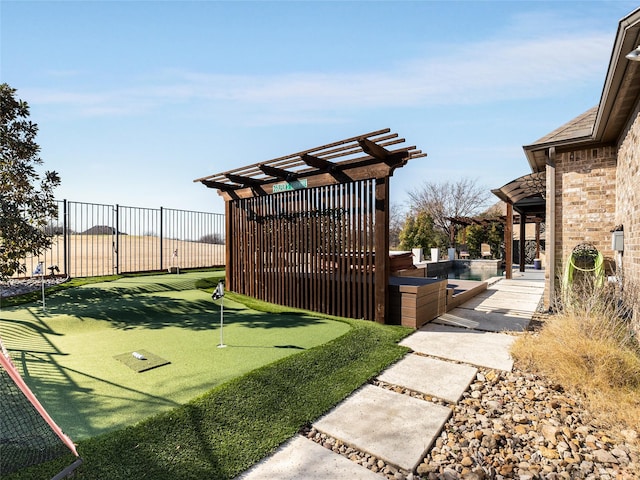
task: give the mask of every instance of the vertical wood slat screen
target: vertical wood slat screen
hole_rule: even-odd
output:
[[[374,246],[375,220],[375,180],[363,180],[354,182],[291,191],[230,201],[227,240],[232,253],[228,266],[228,287],[233,291],[277,304],[351,318],[374,320],[375,313],[374,292],[375,259]]]

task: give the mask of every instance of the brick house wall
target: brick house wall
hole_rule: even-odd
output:
[[[556,190],[555,220],[556,238],[555,248],[556,274],[561,275],[568,257],[576,245],[587,242],[593,244],[607,258],[613,259],[614,253],[611,247],[611,231],[615,225],[616,213],[616,196],[614,192],[616,181],[616,153],[614,147],[599,147],[561,153],[556,156],[555,184]],[[546,245],[551,245],[549,238]],[[548,214],[546,218],[554,218]]]
[[[560,286],[563,268],[573,248],[579,243],[588,242],[594,245],[608,261],[605,265],[622,277],[625,291],[638,299],[634,316],[636,331],[640,334],[640,66],[628,53],[636,51],[640,34],[640,8],[637,8],[619,22],[613,51],[599,104],[529,145],[523,146],[529,163],[535,173],[546,170],[547,268],[545,274],[546,288],[544,297],[545,305],[552,307],[552,301]],[[623,226],[624,252],[620,254],[612,249],[611,232],[618,224]]]
[[[640,102],[639,100],[622,135],[618,151],[616,195],[616,210],[615,221],[617,225],[622,223],[624,230],[624,251],[622,257],[622,264],[627,288],[634,288],[636,293],[640,287]],[[640,333],[640,312],[636,312],[634,316],[635,330]]]
[[[590,242],[613,264],[617,263],[617,254],[611,249],[611,230],[617,225],[623,224],[624,230],[624,250],[622,265],[627,284],[639,289],[640,283],[640,101],[636,107],[617,146],[608,146],[563,152],[556,155],[555,184],[555,219],[556,239],[554,247],[556,276],[561,276],[568,256],[578,243]],[[548,288],[545,294],[545,304],[549,305],[552,300]],[[552,218],[548,201],[547,206],[547,219]],[[547,248],[551,248],[551,239],[546,237]],[[562,283],[556,280],[556,288]]]

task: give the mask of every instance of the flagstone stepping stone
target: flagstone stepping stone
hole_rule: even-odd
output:
[[[468,365],[454,363],[414,354],[410,354],[383,372],[377,379],[387,383],[404,387],[417,392],[434,396],[451,403],[456,403],[461,397],[477,374],[477,369]]]
[[[357,449],[371,454],[387,463],[412,472],[422,460],[451,414],[451,410],[447,407],[371,385],[366,385],[348,398],[329,413],[313,424],[316,429]]]

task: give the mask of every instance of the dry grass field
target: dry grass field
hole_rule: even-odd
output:
[[[45,274],[49,273],[48,266],[57,265],[61,274],[65,273],[63,268],[66,249],[68,254],[69,277],[80,277],[108,275],[120,273],[164,270],[174,266],[181,269],[220,266],[225,264],[225,245],[172,239],[167,238],[161,239],[155,236],[142,236],[122,235],[117,239],[112,235],[70,235],[66,247],[62,236],[55,237],[51,248],[38,257],[27,257],[26,262],[26,276],[31,276],[40,261],[44,262]]]

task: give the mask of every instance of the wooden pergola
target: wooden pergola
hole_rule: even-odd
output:
[[[512,258],[513,230],[513,213],[514,209],[520,216],[519,231],[520,240],[519,267],[521,272],[525,272],[525,229],[527,217],[532,217],[536,220],[536,254],[539,255],[540,233],[540,222],[546,218],[546,172],[543,171],[522,176],[491,192],[507,203],[507,212],[504,236],[505,236],[506,278],[511,278],[513,262]]]
[[[446,217],[453,225],[465,227],[473,225],[478,225],[484,227],[490,226],[495,223],[506,225],[509,216],[505,215],[490,217],[475,216],[477,217],[458,216],[454,217]],[[539,255],[539,246],[540,224],[544,219],[539,215],[527,215],[524,219],[524,224],[532,223],[536,225],[536,236],[537,246],[536,255]],[[522,224],[521,216],[511,213],[511,224]],[[451,244],[455,246],[455,233],[452,229]]]
[[[463,216],[457,216],[453,217],[447,217],[447,219],[455,227],[450,230],[450,246],[455,247],[456,245],[457,227],[465,227],[473,225],[477,225],[485,227],[497,222],[500,223],[504,223],[504,220],[499,217],[483,217],[477,216],[473,217]],[[463,231],[463,243],[466,243],[466,232]]]
[[[384,323],[389,311],[388,281],[389,277],[389,178],[410,159],[427,156],[414,146],[405,146],[405,140],[384,129],[244,167],[194,180],[218,191],[225,201],[226,225],[226,284],[230,290],[273,303],[352,318],[362,318]]]

